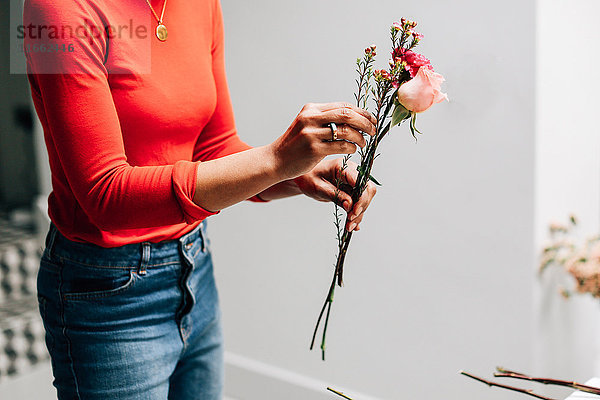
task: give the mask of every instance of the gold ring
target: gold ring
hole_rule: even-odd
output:
[[[333,122],[332,122],[328,124],[331,130],[332,134],[332,141],[338,140],[337,139],[337,125]]]

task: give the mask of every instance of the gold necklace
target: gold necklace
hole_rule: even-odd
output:
[[[146,0],[147,3],[158,22],[158,25],[155,32],[157,38],[161,41],[166,41],[168,34],[166,26],[162,23],[163,19],[167,1],[168,0],[164,0],[163,6],[160,18],[158,16],[155,12],[149,0]]]

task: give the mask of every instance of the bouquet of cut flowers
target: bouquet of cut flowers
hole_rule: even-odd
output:
[[[549,231],[551,242],[543,249],[539,268],[541,273],[549,267],[554,265],[562,268],[574,278],[576,285],[576,291],[579,293],[588,293],[596,298],[600,298],[600,235],[591,236],[580,242],[577,242],[574,237],[574,230],[577,225],[577,220],[575,216],[571,215],[569,219],[569,223],[565,225],[557,223],[550,224]],[[570,297],[572,293],[568,288],[562,288],[561,293],[566,297]]]
[[[355,98],[358,107],[368,110],[370,105],[377,120],[377,133],[367,139],[367,145],[359,151],[360,159],[356,183],[353,188],[346,189],[355,203],[366,189],[369,180],[378,185],[377,181],[371,174],[374,161],[378,157],[377,148],[391,128],[407,121],[412,135],[416,140],[416,133],[420,133],[416,127],[416,118],[418,114],[427,110],[433,105],[447,99],[447,95],[441,92],[440,87],[445,78],[433,70],[430,60],[413,50],[424,36],[415,31],[416,22],[403,18],[398,22],[393,23],[390,30],[391,48],[391,58],[387,69],[373,69],[377,50],[375,45],[366,48],[363,55],[356,62],[358,76]],[[334,212],[337,230],[338,254],[332,281],[313,333],[310,349],[313,349],[318,329],[323,318],[325,317],[321,344],[322,358],[325,359],[325,343],[327,327],[336,284],[341,287],[343,283],[343,268],[352,233],[343,228],[348,225],[348,216],[344,225],[342,221],[342,215],[337,204]],[[350,154],[344,158],[336,183],[336,198],[342,189],[341,177],[351,157]]]

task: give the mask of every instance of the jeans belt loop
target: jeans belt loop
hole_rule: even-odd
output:
[[[205,222],[204,219],[201,223],[199,234],[200,234],[202,241],[202,252],[205,253],[206,251],[206,239],[205,226]]]
[[[150,242],[143,242],[141,243],[142,249],[142,255],[138,272],[139,275],[145,275],[147,271],[146,270],[146,266],[148,265],[150,258],[150,254],[151,246]]]

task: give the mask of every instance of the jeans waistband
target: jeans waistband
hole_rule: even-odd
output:
[[[51,259],[55,257],[97,266],[114,267],[134,267],[142,265],[149,267],[162,265],[166,263],[179,261],[180,252],[184,250],[191,250],[196,247],[205,248],[205,228],[206,222],[202,221],[194,229],[177,239],[165,240],[156,243],[148,242],[133,243],[115,247],[107,248],[90,243],[85,243],[73,241],[65,237],[51,221],[45,243],[46,247],[45,251]]]

